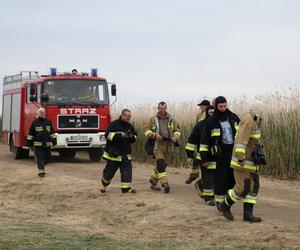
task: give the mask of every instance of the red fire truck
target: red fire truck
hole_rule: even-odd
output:
[[[104,78],[97,76],[97,69],[91,69],[91,73],[78,73],[76,69],[69,73],[58,73],[56,68],[50,68],[50,75],[41,75],[36,71],[23,71],[19,74],[5,77],[3,82],[2,125],[2,133],[3,143],[9,145],[11,151],[16,159],[28,158],[29,154],[29,148],[24,144],[32,121],[37,117],[37,109],[43,106],[46,110],[47,118],[51,120],[57,136],[57,145],[52,149],[58,152],[61,157],[68,158],[73,158],[78,150],[86,150],[89,154],[91,161],[98,161],[101,159],[102,149],[106,142],[104,134],[111,120],[110,109],[110,95],[116,97],[116,85],[107,83]],[[112,86],[110,90],[111,94],[109,94],[109,85]]]

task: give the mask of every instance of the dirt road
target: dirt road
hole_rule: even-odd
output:
[[[43,179],[38,178],[36,174],[36,166],[32,156],[29,160],[14,161],[6,146],[0,145],[0,220],[7,220],[18,223],[44,223],[48,225],[58,225],[70,230],[81,232],[87,232],[95,235],[99,234],[117,239],[123,239],[144,242],[155,240],[173,242],[180,249],[219,248],[241,248],[245,249],[262,248],[300,248],[300,181],[281,181],[268,178],[261,178],[260,198],[255,208],[255,213],[263,218],[263,222],[258,224],[246,223],[242,221],[242,202],[234,206],[232,210],[235,216],[235,220],[231,222],[227,221],[217,213],[215,207],[209,207],[200,200],[194,189],[193,185],[187,185],[183,183],[188,175],[188,169],[168,168],[171,188],[170,194],[150,191],[148,181],[153,167],[146,164],[134,163],[134,185],[137,190],[137,194],[121,194],[119,189],[120,183],[119,173],[115,176],[108,193],[104,194],[97,192],[97,186],[105,163],[90,163],[86,155],[81,155],[69,163],[61,162],[58,157],[54,157],[54,162],[47,166],[47,176]]]

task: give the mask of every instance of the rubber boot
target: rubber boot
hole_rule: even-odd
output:
[[[200,179],[195,183],[195,187],[197,191],[197,192],[201,199],[202,198],[203,200],[203,187],[202,180]]]
[[[227,205],[225,201],[225,200],[218,205],[218,210],[222,212],[223,216],[229,220],[233,220],[234,218],[230,210],[231,205]]]
[[[106,186],[102,184],[104,183],[100,182],[99,187],[99,189],[101,193],[105,193],[106,191]]]
[[[199,177],[199,173],[190,173],[190,174],[188,178],[185,182],[186,184],[190,184],[194,181]]]
[[[168,183],[163,183],[165,184],[162,184],[163,189],[164,187],[164,192],[167,193],[171,192],[170,191],[170,187]]]
[[[206,204],[210,206],[215,206],[216,204],[213,197],[210,197],[204,196],[205,205]]]
[[[255,217],[253,214],[253,210],[254,204],[248,203],[244,203],[244,221],[253,222],[253,223],[260,222],[262,221],[260,217]]]
[[[157,183],[153,183],[155,182],[151,179],[149,181],[151,185],[150,188],[155,191],[160,191],[161,189],[161,188],[157,186]]]
[[[38,169],[38,176],[42,178],[45,177],[46,173],[44,169]]]
[[[124,193],[136,193],[136,190],[134,188],[130,187],[128,188],[121,188],[123,194]]]
[[[219,207],[220,206],[220,202],[216,202],[216,207],[219,213],[220,212],[222,215],[222,212]]]
[[[105,178],[102,178],[100,184],[99,185],[99,189],[101,193],[104,193],[108,190],[106,190],[107,186],[111,183],[109,182],[107,182],[103,179]]]

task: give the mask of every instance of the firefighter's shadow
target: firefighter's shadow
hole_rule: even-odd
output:
[[[86,164],[99,163],[103,163],[104,161],[103,159],[99,160],[101,161],[93,162],[89,159],[88,154],[81,153],[81,152],[76,154],[74,157],[63,157],[58,154],[57,154],[54,152],[52,152],[48,163],[51,164],[61,163],[72,164]],[[27,159],[23,159],[23,161],[27,162],[35,161],[35,157],[33,153],[30,153],[29,157]]]

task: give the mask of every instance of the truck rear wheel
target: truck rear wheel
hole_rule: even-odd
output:
[[[93,148],[88,151],[90,159],[93,162],[99,162],[101,160],[103,152],[103,149],[101,148]]]
[[[59,151],[59,156],[62,158],[71,159],[75,158],[76,154],[76,150],[70,149],[62,149],[60,150]]]
[[[10,151],[12,152],[14,159],[24,159],[29,158],[29,151],[28,149],[24,149],[21,147],[16,147],[14,143],[13,137],[11,137],[10,140]]]

